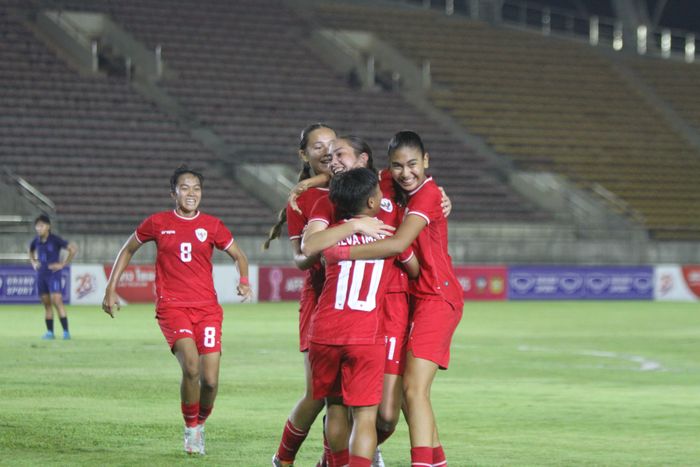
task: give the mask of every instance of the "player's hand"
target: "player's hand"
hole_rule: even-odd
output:
[[[448,217],[451,212],[452,206],[451,200],[450,199],[442,187],[439,187],[440,191],[441,191],[442,195],[441,205],[442,211],[445,217]]]
[[[297,200],[300,195],[309,189],[309,185],[305,181],[301,181],[294,186],[291,191],[288,198],[288,202],[291,208],[297,213],[302,214],[301,210],[297,204]]]
[[[239,284],[237,288],[238,295],[242,297],[242,301],[243,303],[252,301],[253,295],[252,290],[250,286],[245,284]]]
[[[31,260],[30,260],[32,267],[34,270],[38,270],[40,266],[40,265],[39,261],[33,259]]]
[[[62,270],[64,266],[64,264],[59,262],[55,262],[57,263],[52,263],[48,265],[49,270],[54,271],[54,272]]]
[[[376,240],[382,239],[383,237],[394,235],[395,227],[388,225],[378,219],[369,217],[362,217],[360,218],[356,218],[351,221],[356,232],[370,237]]]
[[[103,301],[102,306],[103,311],[108,314],[113,318],[115,311],[120,311],[120,305],[118,297],[116,293],[108,290],[105,294]]]

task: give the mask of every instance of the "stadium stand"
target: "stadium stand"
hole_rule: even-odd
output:
[[[399,129],[412,128],[422,133],[434,157],[433,172],[453,198],[454,220],[539,220],[547,217],[494,176],[489,162],[404,101],[398,93],[383,91],[360,92],[326,66],[303,44],[309,26],[281,1],[200,2],[192,0],[135,2],[79,1],[48,1],[33,1],[33,8],[61,8],[105,13],[150,48],[161,44],[167,65],[175,72],[159,83],[204,125],[210,127],[234,148],[241,161],[297,163],[294,150],[300,129],[311,121],[325,121],[345,133],[355,133],[367,138],[374,148],[380,165],[385,161],[384,148],[390,136]],[[103,192],[71,178],[69,166],[53,176],[48,168],[36,172],[29,169],[46,162],[23,157],[54,157],[57,147],[69,145],[71,161],[82,167],[87,160],[105,160],[105,171],[110,160],[122,160],[125,167],[147,159],[149,166],[137,165],[132,180],[146,181],[137,199],[153,199],[156,183],[142,177],[160,175],[177,160],[185,158],[212,167],[215,157],[181,131],[171,117],[163,114],[126,86],[121,78],[79,76],[34,38],[24,25],[5,17],[2,23],[11,28],[21,44],[12,52],[27,63],[17,68],[24,75],[8,72],[5,79],[18,79],[28,84],[24,87],[11,85],[8,94],[22,93],[42,105],[33,108],[25,103],[22,115],[9,113],[7,118],[18,122],[12,132],[25,132],[14,140],[15,169],[57,201],[62,216],[73,230],[79,220],[102,212],[98,205],[128,223],[117,208],[93,201],[77,206],[86,195],[97,196]],[[212,174],[204,207],[222,216],[230,209],[233,226],[245,227],[245,232],[261,233],[270,222],[272,210],[252,202],[228,180],[216,176],[216,170],[207,170]],[[125,203],[139,208],[125,209],[136,218],[163,203],[156,202]],[[49,104],[58,131],[35,125],[38,114],[46,115]],[[26,146],[27,138],[38,136],[44,141],[38,148]],[[33,56],[41,57],[41,66],[28,61]],[[61,78],[47,84],[48,73]],[[90,178],[99,175],[93,166]],[[81,191],[70,185],[84,185]]]
[[[208,185],[203,207],[233,225],[239,233],[258,233],[260,218],[272,219],[271,211],[253,199],[246,203],[234,204],[231,199],[246,199],[246,194],[227,178],[219,175],[214,165],[215,158],[178,126],[176,121],[159,111],[130,88],[123,80],[104,76],[82,76],[67,66],[56,54],[40,41],[17,15],[0,10],[0,115],[1,163],[27,180],[55,202],[64,230],[74,232],[111,233],[130,232],[146,214],[169,207],[168,176],[176,166],[184,162],[205,172]]]
[[[233,148],[237,160],[223,161],[225,166],[241,162],[269,162],[295,164],[294,149],[299,129],[310,121],[325,121],[345,133],[357,133],[369,139],[382,166],[386,141],[397,129],[412,128],[423,134],[433,157],[432,172],[447,189],[454,203],[453,221],[541,221],[549,216],[515,193],[495,172],[492,162],[407,103],[399,93],[387,90],[360,91],[319,59],[306,44],[311,29],[319,26],[372,31],[418,63],[430,59],[434,84],[431,100],[472,134],[482,136],[494,150],[523,170],[543,170],[563,174],[584,189],[612,194],[611,208],[643,220],[655,239],[700,239],[698,222],[700,153],[663,120],[657,111],[624,82],[606,57],[584,44],[485,24],[418,8],[320,2],[302,18],[282,0],[222,2],[217,1],[163,0],[110,2],[106,0],[36,0],[12,4],[22,14],[50,8],[106,13],[151,50],[159,44],[171,71],[159,84],[202,125],[212,129]],[[130,229],[136,219],[164,204],[157,185],[177,160],[204,167],[209,177],[205,207],[245,233],[260,234],[272,219],[273,210],[247,195],[219,170],[221,160],[180,126],[177,118],[163,112],[125,84],[123,77],[83,76],[66,65],[57,52],[35,38],[26,22],[8,13],[2,13],[2,61],[13,65],[0,70],[2,118],[3,162],[55,200],[65,223],[74,231]],[[659,84],[660,94],[697,128],[695,105],[681,93],[665,95],[683,79],[688,90],[696,80],[690,73],[674,73],[672,64],[650,63],[633,69],[653,84],[664,79],[677,81]],[[128,209],[113,206],[113,193],[118,195]]]
[[[678,61],[667,61],[660,67],[657,60],[640,58],[635,58],[625,61],[632,68],[667,102],[690,124],[694,126],[696,130],[700,131],[700,96],[697,91],[700,80],[700,67],[688,65]]]
[[[317,21],[332,27],[373,31],[392,43],[418,63],[426,59],[431,61],[433,80],[443,89],[432,93],[433,102],[450,113],[471,132],[483,136],[497,152],[512,159],[517,167],[527,170],[547,170],[564,174],[584,188],[602,187],[623,201],[627,211],[642,219],[656,239],[700,239],[699,207],[700,195],[700,151],[688,143],[614,71],[606,57],[587,45],[533,33],[494,27],[484,23],[419,9],[401,10],[396,8],[325,3],[317,8]],[[647,68],[664,70],[667,64],[656,60]],[[681,75],[673,64],[664,75]],[[697,83],[688,70],[686,80]],[[692,100],[677,104],[686,108]]]

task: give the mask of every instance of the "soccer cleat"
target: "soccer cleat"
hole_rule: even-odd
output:
[[[385,465],[381,451],[379,447],[376,448],[376,449],[373,457],[371,466],[374,467],[385,467]]]
[[[53,332],[51,331],[47,331],[41,338],[45,340],[51,340],[55,339],[55,336]]]
[[[65,330],[63,332],[63,339],[65,340],[69,340],[71,339],[71,335],[70,335],[69,331]]]
[[[199,454],[202,449],[201,444],[201,433],[198,427],[187,427],[186,425],[184,433],[184,451],[188,454]]]
[[[205,455],[205,425],[203,424],[199,424],[197,425],[197,429],[199,432],[199,454],[201,455]]]
[[[292,464],[284,463],[280,460],[276,454],[272,456],[272,466],[275,467],[293,467],[293,462]]]

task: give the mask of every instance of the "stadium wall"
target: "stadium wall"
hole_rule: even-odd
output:
[[[700,265],[663,264],[655,266],[620,266],[482,265],[456,266],[455,271],[463,289],[465,301],[544,300],[633,300],[700,301]],[[254,291],[254,301],[298,301],[304,282],[304,272],[287,265],[262,266],[254,264],[249,267],[251,285]],[[64,269],[62,285],[64,301],[71,304],[100,305],[111,269],[111,264],[74,264]],[[21,264],[0,265],[0,303],[39,303],[35,273],[30,266]],[[117,289],[122,303],[153,303],[155,298],[155,265],[131,265],[124,272]],[[221,303],[240,303],[241,299],[236,294],[239,274],[234,265],[215,265],[213,273],[215,287]]]

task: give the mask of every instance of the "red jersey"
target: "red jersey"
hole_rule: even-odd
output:
[[[448,253],[448,237],[447,220],[443,214],[441,205],[442,195],[436,183],[429,177],[416,189],[409,193],[409,198],[406,215],[418,215],[425,219],[427,223],[413,243],[413,249],[420,263],[421,272],[417,280],[411,282],[411,294],[417,297],[425,299],[443,299],[455,307],[461,309],[463,302],[463,291],[453,271],[451,258]]]
[[[327,345],[368,344],[380,344],[384,342],[383,321],[380,305],[382,304],[387,285],[388,267],[394,260],[394,258],[373,260],[348,260],[333,264],[327,265],[325,282],[311,326],[310,342]],[[376,241],[370,237],[359,234],[354,234],[337,243],[340,245],[360,245]]]
[[[187,307],[202,307],[217,304],[217,295],[213,283],[211,258],[215,247],[221,250],[227,250],[234,241],[231,233],[218,218],[199,212],[193,218],[186,218],[179,215],[174,210],[154,214],[144,220],[135,232],[135,238],[140,243],[154,240],[157,246],[156,269],[156,309],[168,306]]]
[[[291,208],[289,203],[286,208],[288,231],[289,240],[300,239],[307,224],[314,205],[318,199],[328,196],[328,188],[310,188],[301,194],[297,199],[297,203],[302,213],[300,214]],[[325,278],[324,269],[320,262],[318,262],[308,269],[305,278],[304,289],[314,289],[316,296],[320,295]]]
[[[397,228],[403,219],[405,210],[394,203],[393,196],[393,186],[389,177],[389,183],[385,180],[380,180],[380,186],[383,196],[381,203],[381,209],[377,217],[386,224]],[[329,225],[338,222],[334,207],[327,195],[318,199],[313,208],[309,221],[320,221]],[[408,292],[409,290],[407,274],[398,262],[388,265],[389,271],[389,276],[387,280],[387,293],[404,292]]]

